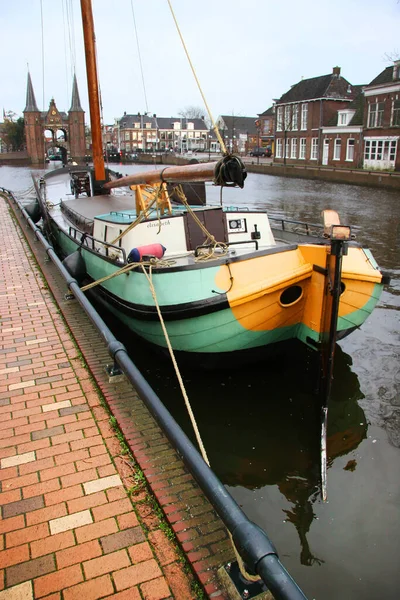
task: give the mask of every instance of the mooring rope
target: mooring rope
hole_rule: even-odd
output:
[[[142,263],[142,270],[148,281],[164,335],[167,345],[174,367],[182,393],[196,437],[203,459],[210,468],[210,463],[204,446],[190,402],[176,360],[165,324],[164,320],[162,316],[156,293],[152,279],[152,265],[150,265],[149,272],[148,274],[146,270]]]

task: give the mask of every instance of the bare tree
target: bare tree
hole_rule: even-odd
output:
[[[185,107],[178,112],[179,116],[189,119],[195,119],[195,118],[204,120],[208,128],[210,128],[210,121],[205,109],[198,106],[190,105]]]
[[[389,52],[385,52],[384,57],[385,62],[394,62],[400,59],[400,54],[398,50],[396,49],[392,50],[394,51]]]

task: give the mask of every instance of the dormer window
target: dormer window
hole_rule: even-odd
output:
[[[351,121],[356,111],[354,110],[341,110],[343,111],[338,111],[338,125],[341,126],[347,126]]]

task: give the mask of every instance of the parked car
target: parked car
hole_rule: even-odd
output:
[[[270,148],[256,147],[258,148],[253,148],[249,153],[250,156],[257,157],[270,157],[272,153]]]

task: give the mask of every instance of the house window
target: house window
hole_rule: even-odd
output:
[[[393,103],[392,122],[392,126],[400,126],[400,100],[394,100]]]
[[[282,131],[283,121],[283,107],[281,106],[277,108],[277,131]]]
[[[346,125],[347,123],[347,114],[345,113],[339,113],[338,125]]]
[[[298,104],[294,104],[292,110],[292,130],[298,131],[298,108],[299,110]],[[297,139],[296,142],[297,144]]]
[[[145,124],[146,128],[146,129],[150,129],[151,127],[151,122],[150,124],[149,122]]]
[[[306,157],[306,138],[300,138],[300,144],[299,159],[305,159]]]
[[[290,128],[291,114],[290,106],[288,105],[289,106],[285,106],[285,117],[284,115],[285,123],[285,130],[291,129]]]
[[[276,157],[278,158],[282,158],[282,139],[278,138],[277,140]]]
[[[135,140],[137,139],[137,134],[136,132],[132,132],[132,139]]]
[[[134,128],[137,129],[141,128],[140,127],[140,123],[139,122],[135,122],[134,124]]]
[[[290,140],[288,137],[285,141],[285,158],[289,158],[290,154]]]
[[[130,134],[131,133],[127,132],[125,134],[125,140],[130,140]]]
[[[296,159],[297,157],[297,138],[292,138],[291,143],[291,157],[292,159]]]
[[[194,123],[192,122],[188,122],[187,125],[187,129],[192,129],[193,131],[194,127]]]
[[[318,158],[318,138],[312,138],[311,155],[311,160],[317,160]]]
[[[306,130],[307,128],[308,108],[308,104],[306,103],[301,105],[301,130]]]
[[[355,140],[351,138],[347,140],[346,160],[347,161],[353,161],[354,159],[354,154]]]
[[[378,103],[371,103],[369,106],[369,110],[368,127],[381,127],[383,124],[384,102],[380,102]]]
[[[333,160],[340,160],[341,152],[341,138],[336,138],[334,141],[334,145]]]

